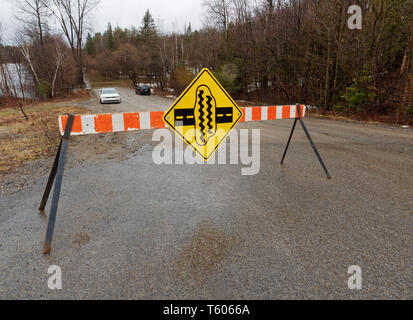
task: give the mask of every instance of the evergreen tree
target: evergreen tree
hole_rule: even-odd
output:
[[[185,41],[188,42],[190,41],[192,34],[192,27],[190,22],[189,24],[186,28],[185,26],[185,32],[184,37],[185,35]]]
[[[105,47],[110,50],[112,50],[116,49],[115,47],[115,43],[111,23],[108,23],[107,29],[104,34]]]
[[[86,44],[86,50],[89,55],[94,56],[96,55],[96,47],[94,38],[88,33]]]
[[[192,27],[190,22],[189,24],[185,31],[185,34],[188,38],[192,33]]]
[[[377,89],[374,85],[373,77],[368,66],[363,64],[360,77],[347,89],[344,97],[348,106],[353,110],[357,111],[361,111],[370,110],[377,96]]]
[[[142,20],[142,24],[140,29],[139,30],[139,36],[140,40],[144,42],[146,44],[151,45],[158,36],[158,29],[152,16],[148,8]]]

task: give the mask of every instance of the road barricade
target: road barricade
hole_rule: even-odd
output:
[[[125,113],[109,114],[87,115],[68,115],[60,116],[58,120],[59,124],[60,132],[62,136],[58,150],[39,209],[43,213],[47,204],[53,185],[54,185],[51,207],[45,241],[43,249],[43,254],[50,254],[55,224],[63,178],[64,166],[68,143],[71,136],[120,132],[125,132],[166,128],[167,127],[163,118],[166,112],[160,111],[153,112]],[[308,131],[303,120],[306,112],[306,106],[297,104],[298,105],[278,106],[268,106],[240,108],[243,114],[239,122],[269,121],[273,120],[294,119],[294,123],[280,164],[283,164],[298,121],[300,123],[328,179],[332,178],[331,177]]]
[[[74,116],[72,128],[70,133],[72,136],[83,135],[134,131],[156,129],[167,128],[163,118],[165,111],[157,111],[153,112],[125,113],[89,115],[78,115]],[[241,108],[243,115],[240,122],[264,121],[271,120],[298,119],[299,107],[301,111],[301,118],[305,117],[306,106],[287,106],[266,106]],[[69,116],[59,116],[59,126],[62,137],[65,131]]]

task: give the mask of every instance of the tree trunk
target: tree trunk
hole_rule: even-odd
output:
[[[333,107],[336,103],[336,98],[337,80],[339,67],[341,48],[341,41],[343,29],[344,28],[343,23],[343,19],[345,7],[343,6],[341,11],[339,25],[340,23],[339,30],[338,39],[337,50],[335,56],[335,68],[334,73],[333,92],[332,90],[333,95],[332,100],[333,98]]]
[[[328,32],[328,43],[327,56],[326,67],[325,80],[324,97],[323,112],[324,114],[327,112],[329,100],[329,92],[330,86],[329,88],[330,82],[330,68],[331,60],[330,62],[331,56],[330,58],[331,53],[330,40],[330,32]]]

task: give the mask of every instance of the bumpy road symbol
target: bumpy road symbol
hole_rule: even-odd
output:
[[[242,111],[219,83],[208,69],[203,69],[201,72],[183,93],[169,110],[165,113],[164,118],[165,123],[173,130],[206,161],[215,153],[219,146],[226,138],[230,131],[235,127],[242,117]]]
[[[205,146],[209,140],[211,138],[215,135],[217,131],[216,110],[216,102],[209,88],[204,85],[198,87],[196,95],[195,114],[196,128],[201,128],[198,130],[196,130],[196,138],[198,146]]]

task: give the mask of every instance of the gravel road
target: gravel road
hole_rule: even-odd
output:
[[[279,163],[292,123],[288,121],[240,124],[237,129],[261,129],[261,170],[257,176],[241,176],[241,165],[184,165],[156,166],[152,159],[152,132],[145,132],[73,138],[70,145],[51,256],[44,257],[41,252],[48,217],[40,214],[37,210],[53,159],[34,163],[22,171],[44,172],[38,177],[34,176],[18,191],[0,194],[0,298],[53,299],[309,299],[413,299],[412,245],[413,191],[413,130],[307,118],[308,127],[332,175],[332,180],[326,179],[301,128],[295,135],[284,168]],[[120,89],[124,101],[121,105],[95,106],[104,112],[155,110],[166,109],[173,101],[157,97],[140,97]],[[57,264],[63,271],[63,289],[59,291],[48,290],[48,267]],[[362,267],[363,290],[349,291],[347,270],[352,264]]]
[[[95,98],[96,107],[97,107],[99,111],[112,113],[117,112],[158,111],[163,111],[168,109],[172,105],[174,101],[173,99],[169,99],[154,95],[148,96],[143,96],[137,95],[133,89],[129,88],[116,87],[116,89],[121,96],[122,100],[121,104],[111,104],[100,106],[98,98]],[[99,93],[99,89],[95,89],[94,92],[95,97],[97,97]]]

